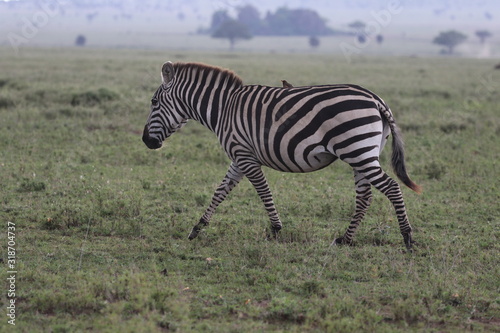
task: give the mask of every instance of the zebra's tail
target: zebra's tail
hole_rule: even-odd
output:
[[[405,163],[404,154],[404,144],[399,128],[396,124],[391,111],[387,108],[382,108],[381,112],[387,120],[393,137],[392,142],[392,156],[391,160],[393,169],[399,179],[407,186],[414,191],[418,193],[422,193],[422,188],[411,180],[407,172]]]

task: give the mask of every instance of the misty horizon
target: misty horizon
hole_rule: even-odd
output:
[[[439,54],[439,48],[432,44],[432,39],[441,31],[456,30],[468,35],[461,54],[474,56],[478,41],[474,33],[478,30],[487,30],[492,33],[484,49],[476,53],[491,56],[499,55],[500,26],[495,13],[500,12],[500,3],[488,0],[478,2],[462,1],[313,1],[298,0],[284,1],[279,0],[261,1],[228,1],[174,0],[165,2],[153,0],[149,1],[127,1],[118,3],[111,1],[48,1],[22,0],[0,2],[0,45],[12,46],[17,40],[18,46],[73,46],[78,35],[86,35],[87,46],[108,47],[196,49],[197,43],[203,49],[224,49],[224,41],[210,40],[210,36],[198,36],[197,32],[210,27],[213,12],[224,10],[232,17],[236,17],[237,8],[250,4],[259,11],[260,18],[283,7],[291,9],[301,8],[314,10],[325,20],[328,27],[336,31],[352,32],[348,25],[355,21],[365,22],[373,31],[384,36],[387,49],[397,38],[409,42],[413,39],[417,44],[405,47],[408,54]],[[266,41],[260,37],[254,37],[252,41],[238,43],[238,48],[258,51],[273,50],[274,38],[268,43],[271,48],[267,48],[262,44]],[[316,52],[334,52],[337,41],[326,37]],[[291,38],[282,38],[282,51],[306,51],[308,46],[293,47],[296,42],[287,43]],[[381,52],[380,48],[373,51]]]

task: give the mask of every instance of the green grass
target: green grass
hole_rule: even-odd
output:
[[[499,331],[500,321],[499,219],[500,180],[498,173],[500,123],[498,99],[500,72],[492,70],[495,61],[434,58],[357,58],[349,65],[341,56],[277,54],[273,55],[113,50],[31,49],[14,58],[8,49],[0,49],[0,154],[1,220],[5,228],[0,237],[1,249],[7,249],[7,220],[16,223],[17,273],[16,290],[17,309],[16,328],[24,332],[136,332],[175,331],[243,332],[258,331],[295,332]],[[414,253],[406,254],[390,202],[378,192],[352,247],[329,247],[332,240],[344,232],[354,208],[354,188],[351,169],[342,162],[312,174],[284,174],[265,169],[284,227],[278,241],[266,241],[268,218],[254,189],[244,180],[218,209],[211,224],[194,241],[187,241],[188,233],[201,216],[229,163],[212,133],[193,122],[170,138],[160,151],[149,151],[141,141],[141,131],[148,115],[150,98],[159,84],[161,64],[165,61],[200,61],[233,69],[249,84],[280,85],[283,78],[295,85],[350,82],[360,84],[378,93],[391,107],[406,139],[408,172],[425,190],[421,196],[403,188],[417,246]],[[389,148],[383,154],[382,163],[389,172]],[[2,315],[0,330],[8,326],[6,316]],[[2,292],[3,308],[6,313],[6,292]],[[7,250],[2,250],[3,266],[7,261]]]

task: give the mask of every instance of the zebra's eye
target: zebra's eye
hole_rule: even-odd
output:
[[[154,97],[151,101],[151,103],[153,106],[157,106],[158,104],[158,100],[155,98]]]

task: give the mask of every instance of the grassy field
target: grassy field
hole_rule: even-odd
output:
[[[8,222],[15,224],[16,274],[15,293],[16,330],[20,332],[201,332],[363,332],[415,332],[500,331],[499,199],[500,71],[493,71],[493,60],[429,58],[357,58],[348,64],[342,56],[273,54],[211,53],[111,50],[27,49],[17,58],[7,49],[0,49],[0,215],[3,228],[0,234],[3,285],[0,330],[14,329],[8,322],[8,240]],[[187,241],[188,233],[201,216],[229,163],[212,133],[193,122],[171,138],[160,151],[149,151],[141,141],[141,132],[149,111],[149,100],[160,82],[160,65],[165,61],[199,61],[233,69],[249,84],[279,85],[282,78],[296,85],[331,83],[358,83],[374,91],[389,103],[405,136],[409,175],[425,189],[421,196],[403,188],[417,246],[415,252],[406,254],[390,202],[378,192],[352,247],[329,247],[332,240],[344,232],[354,208],[354,186],[350,167],[339,162],[317,173],[296,175],[265,170],[285,227],[277,241],[266,241],[268,218],[257,195],[247,180],[242,182],[219,208],[210,225],[194,241]],[[389,148],[383,153],[382,164],[389,173]]]

